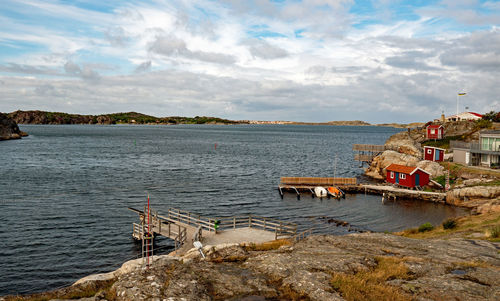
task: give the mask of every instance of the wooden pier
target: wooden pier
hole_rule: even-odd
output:
[[[344,196],[342,189],[346,187],[358,184],[356,178],[313,177],[281,177],[278,187],[279,192],[281,197],[283,197],[283,191],[289,190],[290,191],[294,191],[297,195],[298,198],[300,198],[300,192],[310,192],[314,197],[314,188],[318,186],[325,187],[330,186],[334,186],[340,189]]]
[[[262,242],[270,240],[295,236],[297,232],[297,225],[292,223],[255,215],[239,216],[220,218],[206,217],[186,211],[174,208],[170,208],[165,214],[159,214],[158,211],[150,210],[149,221],[149,231],[153,236],[160,235],[174,240],[176,250],[186,243],[191,249],[193,241],[197,240],[207,244],[238,242],[246,241],[251,242]],[[138,240],[142,240],[148,231],[148,227],[147,223],[148,219],[146,207],[143,211],[129,207],[128,209],[133,211],[139,214],[140,223],[133,223],[132,236]],[[235,233],[245,228],[250,230],[245,232],[246,237],[238,237]]]
[[[354,156],[354,160],[362,162],[370,162],[374,159],[373,158],[379,155],[386,150],[386,147],[383,145],[358,144],[357,144],[354,144],[352,150],[359,152]]]

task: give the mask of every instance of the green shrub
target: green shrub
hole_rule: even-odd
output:
[[[456,220],[451,218],[446,220],[442,223],[443,228],[446,229],[452,229],[456,228],[457,224]]]
[[[490,128],[492,125],[492,121],[484,119],[481,119],[477,121],[476,126],[477,128],[481,129],[486,128]]]
[[[500,237],[500,225],[495,225],[497,226],[493,226],[490,230],[490,235],[488,235],[492,238],[496,238]]]
[[[429,231],[434,229],[434,226],[430,223],[425,223],[421,225],[420,225],[418,229],[418,232],[424,232]]]

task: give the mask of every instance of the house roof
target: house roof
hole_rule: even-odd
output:
[[[440,124],[436,125],[430,125],[426,127],[428,128],[432,128],[430,129],[435,128],[436,129],[442,127],[442,125],[438,125]]]
[[[426,148],[431,148],[440,150],[444,151],[446,150],[441,148],[430,146],[424,146],[424,150]]]
[[[411,166],[407,166],[396,164],[393,163],[386,168],[386,170],[392,171],[399,172],[403,173],[408,174],[412,173],[417,167]]]
[[[478,113],[472,112],[468,112],[468,113],[482,118],[484,116]]]
[[[430,175],[430,173],[420,168],[412,166],[407,166],[396,164],[393,163],[386,168],[386,170],[391,171],[403,173],[407,174],[412,175],[418,170],[419,170]]]

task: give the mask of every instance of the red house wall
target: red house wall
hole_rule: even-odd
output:
[[[437,160],[435,160],[435,155],[436,149],[434,148],[424,148],[424,159],[426,160],[440,162],[444,160],[444,151],[440,150],[439,151],[439,159]],[[431,150],[431,154],[428,154],[428,150],[430,149]]]
[[[427,138],[430,139],[442,139],[444,136],[444,131],[443,127],[435,128],[434,127],[435,133],[433,134],[431,134],[431,130],[433,130],[429,127],[427,127]]]
[[[422,170],[417,170],[413,175],[413,185],[415,185],[415,174],[419,173],[419,186],[424,186],[428,184],[430,180],[429,177],[430,176],[426,173],[421,171]]]
[[[406,174],[406,179],[403,179],[399,178],[399,185],[412,188],[415,187],[415,176],[418,172],[419,176],[419,186],[424,186],[428,184],[429,182],[429,175],[426,173],[419,170],[418,170],[412,175]],[[394,177],[392,180],[390,176],[391,172],[392,171],[387,171],[386,176],[386,181],[393,184],[396,184],[396,176],[400,176],[401,173],[394,172]]]
[[[414,181],[413,176],[406,174],[406,178],[404,179],[399,178],[398,186],[399,185],[409,187],[414,187]],[[394,177],[392,180],[390,176],[391,172],[392,171],[387,171],[386,180],[390,183],[396,184],[396,177],[400,177],[401,174],[404,174],[399,172],[394,172]]]
[[[425,160],[434,161],[433,159],[434,157],[434,153],[435,149],[433,148],[424,148],[424,158]],[[431,150],[431,154],[428,154],[428,150],[430,149]]]

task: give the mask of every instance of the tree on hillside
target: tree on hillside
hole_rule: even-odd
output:
[[[491,111],[488,113],[483,114],[483,115],[482,119],[487,120],[494,122],[500,122],[500,112]]]

